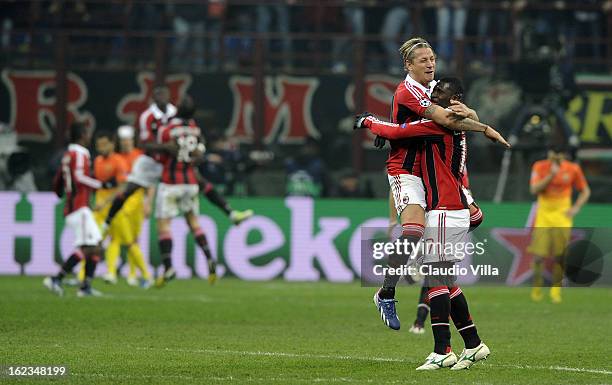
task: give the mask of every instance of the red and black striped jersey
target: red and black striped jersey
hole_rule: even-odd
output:
[[[91,177],[90,169],[91,163],[89,150],[82,146],[77,144],[70,144],[67,151],[64,154],[61,161],[61,166],[55,179],[56,183],[61,185],[66,196],[66,200],[64,208],[64,215],[68,215],[73,212],[83,207],[87,207],[89,203],[90,194],[92,190],[101,188],[101,182]],[[55,186],[55,191],[59,190],[59,186]]]
[[[392,104],[391,122],[399,124],[406,123],[420,119],[423,115],[425,109],[431,105],[430,94],[436,82],[432,82],[427,89],[407,75],[404,81],[398,85],[394,94]],[[406,138],[395,139],[389,138],[391,148],[387,162],[387,171],[389,175],[409,174],[421,176],[420,157],[420,142],[417,140]]]
[[[427,210],[458,210],[467,208],[467,201],[461,188],[463,176],[462,169],[465,164],[465,153],[463,149],[465,145],[465,133],[451,131],[442,127],[427,118],[400,125],[381,121],[372,117],[368,117],[365,124],[374,134],[383,136],[390,139],[417,138],[421,141],[420,156],[421,177],[426,191]]]
[[[196,124],[194,120],[190,120],[186,121],[179,118],[172,118],[167,125],[163,126],[158,132],[158,143],[165,143],[175,141],[178,145],[178,151],[175,157],[165,153],[160,155],[159,160],[163,167],[161,182],[168,184],[197,184],[193,163],[192,154],[197,148],[201,138],[201,129]]]

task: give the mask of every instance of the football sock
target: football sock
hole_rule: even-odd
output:
[[[207,239],[205,235],[201,229],[198,229],[195,233],[195,240],[198,245],[204,254],[206,258],[209,262],[213,260],[212,254],[208,245]],[[214,273],[214,271],[210,271],[210,273]]]
[[[429,289],[428,295],[431,311],[431,324],[434,337],[434,352],[438,354],[447,354],[451,350],[450,346],[451,338],[449,323],[449,318],[451,305],[450,302],[449,291],[446,286],[437,286]]]
[[[542,259],[538,257],[534,257],[533,266],[533,287],[542,287],[544,282],[543,279],[542,272],[543,266]]]
[[[231,207],[227,201],[217,192],[213,185],[209,182],[200,182],[200,188],[209,201],[221,209],[225,214],[229,216],[231,212]]]
[[[160,234],[159,241],[159,246],[161,259],[165,269],[165,271],[169,270],[172,266],[171,256],[172,248],[172,240],[169,233]]]
[[[416,223],[407,223],[402,225],[402,234],[399,239],[400,243],[408,242],[407,253],[392,253],[389,255],[388,266],[394,268],[400,267],[406,264],[412,251],[412,245],[416,245],[422,237],[424,230],[424,226]],[[399,279],[402,275],[398,274],[391,274],[387,273],[384,278],[383,285],[379,293],[379,297],[383,299],[392,299],[395,295],[395,288]]]
[[[114,276],[118,275],[117,274],[117,265],[120,253],[120,244],[119,240],[118,240],[113,237],[106,250],[105,260],[107,267],[108,273]]]
[[[414,324],[418,325],[422,327],[426,320],[431,307],[427,304],[428,300],[427,298],[428,288],[424,286],[421,289],[419,300],[419,303],[417,307],[417,315]]]
[[[81,289],[85,290],[90,288],[91,282],[93,279],[96,267],[100,259],[98,255],[93,255],[86,258],[85,263],[85,278],[82,283]]]
[[[451,317],[459,333],[463,338],[466,350],[477,347],[481,342],[477,332],[476,326],[474,324],[470,315],[466,298],[459,287],[453,287],[450,291]]]
[[[62,280],[66,275],[71,273],[73,269],[84,257],[83,253],[79,248],[72,253],[66,261],[62,264],[60,272],[54,277],[58,279]]]
[[[137,266],[141,273],[141,277],[148,281],[152,277],[149,271],[143,255],[142,251],[137,243],[133,243],[128,250],[128,262],[132,265]],[[136,275],[134,270],[134,277]]]

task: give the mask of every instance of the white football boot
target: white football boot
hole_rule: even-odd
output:
[[[433,352],[426,358],[426,362],[422,365],[415,369],[418,370],[435,370],[444,368],[451,367],[456,364],[457,360],[457,356],[452,352],[445,354],[438,354]]]
[[[490,355],[490,350],[482,341],[477,347],[470,349],[464,349],[459,357],[457,363],[450,370],[457,370],[468,369],[475,363],[479,361],[484,360]]]

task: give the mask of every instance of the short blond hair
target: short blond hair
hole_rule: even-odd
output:
[[[408,61],[411,62],[415,56],[415,52],[417,48],[429,48],[433,50],[431,46],[424,38],[420,37],[416,37],[410,39],[402,44],[403,45],[399,48],[399,52],[402,57],[404,62]]]

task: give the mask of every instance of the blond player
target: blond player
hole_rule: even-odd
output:
[[[555,258],[553,272],[553,280],[550,295],[553,303],[561,303],[561,283],[563,276],[563,253],[569,242],[573,223],[573,218],[590,197],[590,189],[580,166],[566,159],[565,150],[559,146],[549,148],[547,159],[534,162],[530,182],[530,192],[537,196],[537,209],[531,243],[528,248],[528,252],[534,255],[534,279],[531,297],[534,301],[541,301],[543,296],[541,288],[543,284],[542,271],[542,263],[544,258]],[[572,194],[574,188],[579,192],[576,200],[572,205]]]

